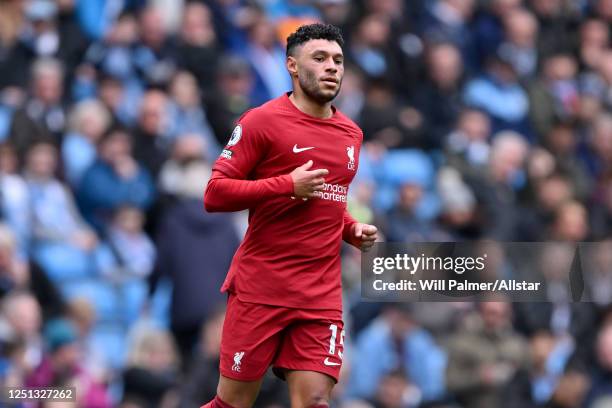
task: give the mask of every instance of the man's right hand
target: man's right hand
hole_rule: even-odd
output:
[[[298,167],[290,173],[294,186],[294,193],[296,197],[303,198],[313,198],[317,196],[316,192],[323,191],[325,181],[324,177],[330,173],[327,169],[308,170],[313,166],[313,161],[311,159],[303,165]]]

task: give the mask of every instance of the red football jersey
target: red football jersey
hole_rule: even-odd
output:
[[[325,188],[317,198],[304,200],[286,195],[281,195],[255,203],[249,210],[249,226],[244,239],[234,257],[222,290],[236,293],[240,301],[299,308],[320,309],[342,309],[340,252],[342,240],[343,221],[349,185],[356,173],[363,134],[357,125],[334,107],[332,118],[322,119],[305,114],[294,105],[286,94],[247,112],[241,117],[226,147],[213,168],[231,178],[257,180],[288,174],[311,159],[314,163],[310,170],[325,168],[330,172],[325,178]]]

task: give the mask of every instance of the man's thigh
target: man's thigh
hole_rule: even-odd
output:
[[[261,379],[271,364],[280,347],[282,332],[287,324],[287,317],[284,309],[264,305],[242,302],[235,295],[230,295],[223,327],[220,355],[220,371],[222,376],[236,381],[249,382]]]
[[[303,371],[309,371],[324,374],[332,379],[335,384],[338,380],[342,363],[344,344],[344,327],[341,311],[299,311],[299,319],[293,321],[291,325],[285,330],[279,347],[279,351],[273,362],[274,372],[282,378],[288,370]]]

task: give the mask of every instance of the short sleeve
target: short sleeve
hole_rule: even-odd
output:
[[[242,115],[232,132],[227,143],[213,167],[213,170],[217,170],[232,178],[241,179],[245,179],[262,158],[266,150],[267,143],[266,138],[261,125],[262,121],[257,110],[251,110]]]

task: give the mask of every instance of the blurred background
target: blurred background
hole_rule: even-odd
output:
[[[359,251],[348,247],[343,250],[346,341],[342,379],[335,389],[333,406],[347,408],[498,408],[604,408],[612,406],[612,223],[612,0],[0,0],[0,380],[7,386],[76,386],[79,407],[198,407],[215,395],[225,298],[218,290],[246,227],[246,214],[207,214],[201,197],[213,164],[241,113],[291,89],[284,65],[284,39],[301,24],[322,20],[341,27],[345,39],[346,73],[336,105],[365,130],[359,171],[350,191],[349,210],[360,221],[378,225],[384,240],[402,242],[487,240],[500,274],[513,275],[495,241],[605,242],[589,259],[593,273],[586,285],[595,302],[573,304],[563,284],[549,284],[550,303],[367,303],[359,301]],[[285,385],[271,376],[266,377],[257,407],[289,407]],[[553,246],[542,253],[541,271],[553,280],[566,258]]]

